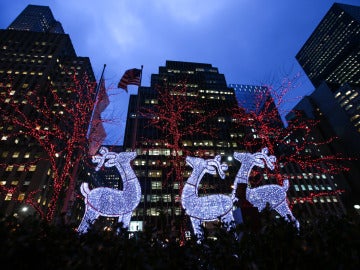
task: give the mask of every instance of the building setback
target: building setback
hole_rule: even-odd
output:
[[[47,139],[46,132],[60,126],[71,134],[73,130],[70,124],[74,122],[73,116],[66,109],[67,102],[73,101],[75,92],[69,91],[69,87],[73,87],[73,78],[76,73],[79,77],[87,73],[89,82],[96,83],[89,58],[77,56],[69,35],[64,33],[60,23],[55,20],[49,7],[29,5],[24,10],[6,30],[0,30],[0,93],[3,97],[2,110],[8,117],[12,117],[12,104],[18,104],[22,111],[25,119],[29,119],[34,122],[34,129],[38,132],[44,132],[44,140]],[[52,171],[44,150],[37,140],[27,135],[20,126],[14,125],[2,117],[0,124],[0,189],[0,213],[4,215],[13,215],[19,217],[34,213],[34,209],[27,204],[27,200],[31,198],[45,214],[52,195],[53,182]],[[42,113],[41,107],[35,110],[30,103],[35,99],[44,101],[49,107],[43,110],[48,112],[52,111],[54,118]],[[56,156],[60,167],[65,165],[61,155]],[[55,100],[50,91],[57,92],[61,100]],[[76,176],[76,165],[69,171]],[[88,109],[88,120],[90,120],[91,107]],[[84,125],[89,125],[85,117],[83,121]],[[89,92],[94,89],[82,89]],[[62,148],[60,140],[58,150]],[[42,127],[35,124],[42,122]],[[47,145],[54,143],[49,140]]]
[[[237,84],[229,84],[229,88],[230,87],[234,89],[236,98],[240,107],[243,107],[247,113],[254,112],[258,114],[261,111],[265,104],[267,99],[271,96],[268,87],[264,86],[251,85]]]
[[[331,189],[335,187],[345,191],[341,196],[347,209],[360,206],[359,170],[360,166],[359,160],[360,146],[360,38],[360,7],[336,3],[334,3],[296,56],[296,58],[313,84],[316,88],[311,95],[304,97],[293,109],[299,111],[304,119],[314,119],[319,121],[319,127],[314,133],[314,137],[326,140],[336,137],[338,140],[323,146],[313,149],[321,154],[330,153],[334,155],[341,153],[346,157],[350,157],[353,159],[345,164],[351,169],[339,175],[333,175],[325,176],[327,180],[333,182]],[[340,198],[330,196],[321,201],[322,208],[327,200],[335,206]],[[304,184],[303,188],[300,182],[300,188],[294,193],[312,193]],[[291,121],[295,120],[295,114],[289,113],[286,118]],[[319,204],[319,200],[315,198],[309,204]],[[327,212],[333,212],[329,208]]]

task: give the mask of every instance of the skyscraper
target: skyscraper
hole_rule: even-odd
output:
[[[321,156],[331,152],[335,156],[341,153],[346,157],[354,158],[346,164],[350,170],[339,175],[323,175],[324,179],[331,190],[341,189],[345,191],[341,196],[347,207],[360,204],[359,168],[360,138],[360,30],[360,7],[336,3],[334,3],[296,56],[296,58],[313,84],[316,88],[310,95],[303,98],[293,109],[299,111],[304,119],[316,119],[319,123],[318,129],[313,131],[315,138],[321,138],[326,141],[332,138],[338,138],[335,142],[332,141],[326,145],[321,145],[309,150]],[[330,197],[320,200],[316,198],[305,203],[310,203],[312,208],[320,202],[320,206],[314,208],[320,209],[336,207],[338,213],[343,207],[339,204],[339,197]],[[308,178],[311,183],[308,187],[304,184],[299,183],[298,188],[293,195],[298,196],[313,192],[314,188],[314,182]],[[291,113],[286,118],[294,120],[295,114]],[[301,140],[300,133],[296,139]],[[302,173],[308,175],[307,170]]]
[[[311,35],[296,56],[297,60],[315,87],[318,87],[323,80],[329,83],[340,85],[346,83],[360,85],[360,6],[356,6],[334,3]]]
[[[193,169],[185,164],[186,156],[200,156],[205,159],[212,158],[216,155],[221,155],[222,161],[228,163],[229,169],[225,180],[206,174],[201,181],[199,188],[199,196],[218,193],[225,194],[230,194],[235,175],[239,164],[233,158],[233,151],[244,151],[244,147],[240,142],[246,127],[242,129],[235,125],[235,121],[231,116],[231,109],[238,106],[233,89],[227,86],[224,75],[219,73],[218,69],[210,64],[175,61],[166,61],[166,65],[159,67],[159,74],[151,74],[151,87],[139,87],[138,94],[130,96],[128,114],[124,142],[124,150],[137,150],[138,156],[134,162],[134,166],[140,181],[142,189],[142,199],[132,218],[132,223],[137,224],[141,227],[152,225],[157,227],[159,231],[166,231],[175,232],[179,230],[180,225],[186,218],[180,203],[180,198],[182,187]]]
[[[60,22],[56,21],[49,7],[45,6],[33,5],[28,5],[19,15],[9,26],[8,29],[11,30],[29,31],[36,32],[55,33],[64,34],[63,28]]]
[[[67,176],[60,182],[53,180],[62,178],[62,171],[68,171],[67,175],[76,178],[79,158],[82,153],[80,149],[86,142],[76,141],[75,137],[79,137],[82,130],[86,132],[91,113],[91,104],[84,98],[94,90],[95,79],[89,58],[76,56],[69,34],[64,34],[60,23],[54,19],[49,7],[28,5],[24,10],[6,30],[0,30],[0,91],[1,95],[0,146],[0,213],[4,215],[13,215],[19,218],[35,212],[45,216],[54,214],[47,212],[49,205],[54,205],[53,210],[60,211],[61,206],[54,206],[59,202],[51,201],[54,196],[64,199],[66,188],[69,184]],[[80,99],[86,105],[76,107],[73,103]],[[79,113],[83,113],[81,123],[73,117]],[[69,143],[75,139],[74,144]]]

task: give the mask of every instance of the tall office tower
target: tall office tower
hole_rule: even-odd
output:
[[[292,184],[289,189],[288,196],[293,205],[293,210],[300,219],[310,220],[323,215],[343,215],[346,211],[346,198],[344,192],[348,187],[343,173],[338,174],[334,172],[332,167],[325,160],[321,162],[322,157],[332,156],[334,153],[334,149],[339,149],[340,146],[337,141],[332,141],[331,139],[333,132],[323,117],[319,109],[314,103],[311,97],[305,96],[286,117],[290,127],[293,122],[304,122],[316,119],[320,121],[316,127],[310,128],[310,132],[303,128],[299,128],[294,132],[290,132],[286,139],[291,144],[296,144],[305,145],[298,147],[299,155],[311,156],[313,160],[319,159],[315,166],[302,166],[296,162],[291,162],[283,168]],[[287,154],[284,148],[283,154]],[[340,161],[339,164],[333,166],[340,166]],[[306,124],[310,127],[312,125]]]
[[[64,34],[64,30],[60,22],[56,21],[49,7],[45,6],[32,5],[28,5],[20,14],[10,25],[7,29],[11,30],[30,31],[34,32],[57,33]]]
[[[59,23],[54,20],[49,7],[31,6],[30,4],[6,30],[0,30],[0,87],[2,116],[0,122],[0,213],[4,215],[24,216],[28,213],[34,214],[34,207],[45,215],[49,204],[56,202],[50,202],[56,192],[60,192],[59,199],[63,194],[64,190],[53,191],[58,187],[54,180],[60,176],[66,165],[69,173],[76,178],[77,170],[76,157],[83,154],[79,152],[79,145],[87,142],[69,143],[80,130],[86,129],[91,115],[91,107],[87,108],[79,126],[73,126],[78,122],[74,117],[75,110],[79,114],[80,107],[74,107],[74,100],[85,97],[89,93],[94,90],[95,79],[89,58],[76,56],[69,34],[55,33]],[[86,73],[89,84],[82,78]],[[58,138],[66,132],[65,138]],[[71,162],[64,161],[71,156]],[[65,147],[69,147],[67,153],[64,152]],[[49,152],[53,152],[54,156],[49,156]],[[78,81],[74,81],[75,75]],[[86,100],[81,101],[86,104]]]
[[[194,169],[185,163],[186,156],[200,156],[205,159],[213,158],[217,155],[221,155],[221,162],[225,162],[230,166],[223,181],[217,176],[205,174],[198,187],[199,196],[217,193],[230,194],[234,178],[240,166],[239,162],[233,159],[234,151],[245,151],[243,138],[245,132],[253,132],[249,126],[240,127],[235,119],[231,117],[231,109],[238,106],[233,89],[227,86],[224,75],[219,73],[218,69],[210,64],[173,61],[166,61],[166,65],[159,68],[159,74],[151,74],[151,87],[139,87],[138,94],[130,96],[129,106],[124,141],[124,150],[136,150],[138,155],[134,163],[134,167],[141,183],[142,197],[140,204],[136,209],[132,218],[132,226],[140,228],[149,225],[154,225],[160,230],[171,230],[175,228],[179,229],[179,223],[188,218],[184,213],[180,203],[180,198],[182,187]]]
[[[360,85],[360,6],[355,6],[343,4],[335,3],[330,9],[313,32],[296,56],[297,60],[315,87],[318,87],[322,81],[339,85],[346,83]]]
[[[307,208],[317,212],[324,210],[334,213],[341,213],[340,209],[344,208],[351,209],[355,205],[360,205],[360,184],[358,180],[360,176],[360,161],[359,157],[360,149],[360,136],[358,131],[350,120],[347,110],[344,110],[344,105],[352,103],[351,96],[356,95],[356,92],[346,84],[336,90],[336,94],[334,97],[334,89],[324,81],[312,94],[303,98],[294,108],[295,111],[302,112],[301,116],[304,120],[313,119],[319,122],[318,127],[313,131],[312,140],[329,141],[327,144],[318,146],[309,144],[309,149],[305,150],[321,157],[330,153],[335,156],[340,154],[345,157],[354,158],[344,164],[350,169],[339,174],[332,174],[330,173],[319,175],[317,180],[315,176],[306,180],[300,178],[297,183],[298,187],[292,195],[296,197],[307,196],[311,193],[315,194],[314,191],[318,193],[323,189],[327,189],[339,194],[341,193],[336,191],[342,190],[340,197],[336,195],[328,197],[323,197],[321,201],[316,197],[305,202]],[[294,121],[297,116],[291,113],[287,117],[288,121]],[[302,140],[302,134],[296,134],[293,139]],[[318,179],[325,183],[327,188],[323,185],[319,187]],[[303,171],[304,176],[310,172]],[[342,96],[341,102],[339,105],[339,97]],[[338,211],[329,211],[334,208]],[[301,171],[298,167],[296,171]],[[332,141],[331,138],[337,138]],[[340,160],[339,166],[342,164]]]
[[[334,154],[342,153],[347,156],[356,158],[347,164],[350,170],[334,180],[340,186],[341,181],[347,188],[343,197],[348,208],[354,205],[360,205],[359,190],[359,180],[360,127],[360,7],[335,3],[330,9],[298,53],[296,58],[313,84],[316,88],[312,94],[304,98],[294,109],[302,111],[304,118],[320,120],[318,132],[325,140],[334,137],[338,137],[340,147],[334,143],[328,145],[327,149],[320,149],[315,150],[321,154],[329,151]],[[287,118],[294,118],[291,114]]]

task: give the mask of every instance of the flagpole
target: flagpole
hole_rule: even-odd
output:
[[[87,133],[87,138],[89,138],[90,134],[91,126],[95,110],[95,109],[97,105],[97,101],[100,88],[102,80],[103,80],[104,73],[106,66],[106,64],[104,64],[103,68],[99,82],[95,91],[95,100],[94,102],[95,106],[93,108],[90,120],[90,122]]]
[[[133,132],[132,146],[132,150],[135,150],[136,145],[137,133],[138,120],[140,107],[140,93],[139,88],[141,87],[142,77],[143,69],[143,65],[141,65],[140,80],[140,85],[138,87],[137,101],[136,106],[136,115]]]

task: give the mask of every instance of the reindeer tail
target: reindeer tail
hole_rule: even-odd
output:
[[[289,180],[287,179],[286,178],[283,182],[283,186],[282,186],[285,191],[287,191],[289,187]]]
[[[88,183],[84,182],[83,182],[80,187],[80,190],[83,196],[86,197],[87,197],[87,196],[90,192],[89,186]]]

